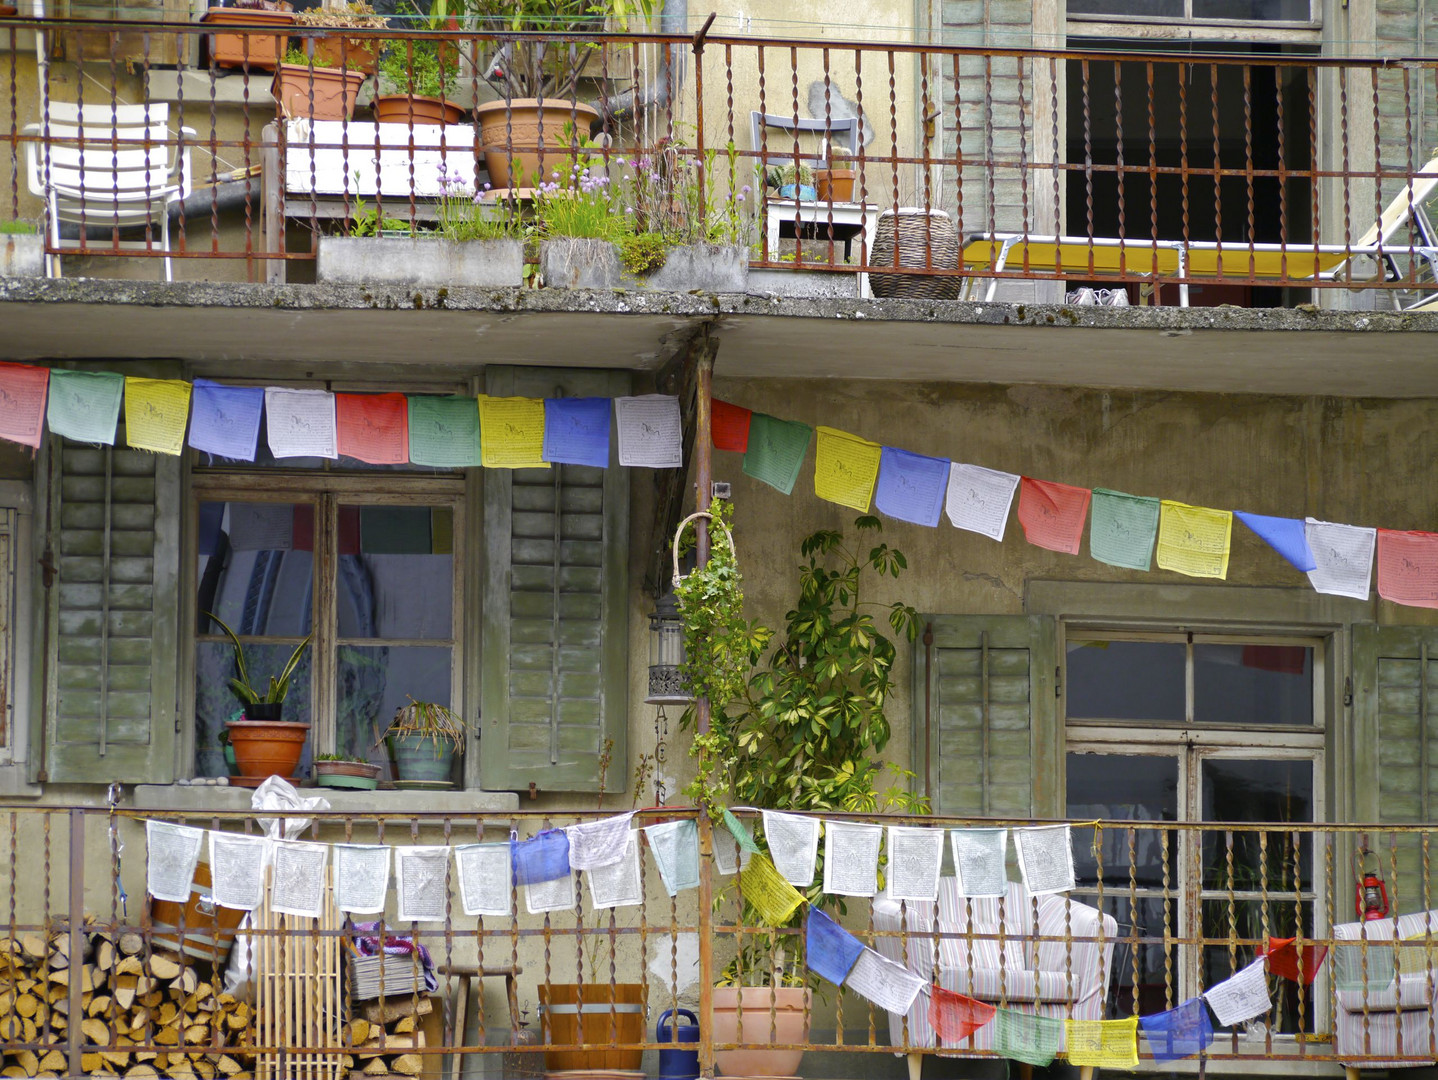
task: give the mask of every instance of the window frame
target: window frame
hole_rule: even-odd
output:
[[[1309,19],[1247,19],[1200,17],[1193,14],[1195,0],[1183,0],[1184,14],[1172,17],[1098,12],[1066,13],[1067,21],[1076,24],[1100,23],[1111,26],[1134,24],[1157,27],[1164,26],[1171,27],[1175,36],[1184,29],[1201,28],[1241,28],[1259,31],[1272,30],[1320,30],[1323,24],[1321,0],[1308,0]]]

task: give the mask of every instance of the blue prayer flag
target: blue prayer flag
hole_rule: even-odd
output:
[[[1168,1012],[1139,1017],[1139,1024],[1146,1037],[1155,1060],[1165,1061],[1190,1057],[1200,1053],[1213,1041],[1213,1030],[1207,1006],[1201,997],[1194,997]]]
[[[605,468],[610,459],[611,399],[600,397],[573,398],[544,399],[545,425],[542,453],[544,462],[581,465]]]
[[[950,463],[948,459],[929,457],[884,445],[881,452],[874,506],[881,512],[896,519],[932,527],[938,526],[945,501]]]
[[[188,442],[192,448],[224,458],[245,461],[254,461],[264,401],[264,389],[260,387],[242,387],[222,385],[208,380],[195,379],[191,407],[191,420]]]
[[[808,968],[834,984],[841,985],[864,950],[864,944],[820,910],[811,906],[808,911],[806,926],[806,959]]]
[[[515,881],[519,885],[531,885],[559,879],[570,874],[568,834],[562,829],[548,829],[527,840],[513,842],[512,851]]]
[[[1317,565],[1306,538],[1304,520],[1267,516],[1235,510],[1235,515],[1250,529],[1299,571],[1306,573],[1315,569]]]

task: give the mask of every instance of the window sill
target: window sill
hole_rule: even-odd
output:
[[[443,812],[466,816],[478,813],[508,813],[518,809],[518,794],[511,792],[494,792],[474,790],[457,790],[444,792],[388,791],[356,791],[337,789],[301,788],[302,797],[324,796],[334,812],[403,818],[408,813]],[[132,809],[190,812],[251,810],[252,788],[200,785],[136,785],[130,800]]]

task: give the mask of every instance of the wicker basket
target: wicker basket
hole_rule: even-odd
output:
[[[959,269],[959,242],[956,228],[946,212],[915,209],[886,210],[879,218],[870,263],[876,267],[894,265],[895,245],[898,249],[898,267]],[[888,298],[956,300],[960,294],[962,279],[958,277],[871,272],[870,284],[874,297]]]

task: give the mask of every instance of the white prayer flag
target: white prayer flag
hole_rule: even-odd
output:
[[[678,397],[654,394],[615,398],[619,461],[622,466],[657,468],[678,468],[683,466],[682,427]]]
[[[157,821],[146,821],[147,857],[147,891],[157,899],[187,904],[190,899],[195,870],[207,830]]]
[[[1221,1026],[1228,1027],[1245,1021],[1268,1012],[1271,1006],[1265,969],[1266,958],[1260,956],[1233,977],[1205,991],[1204,996]]]
[[[531,915],[560,910],[573,910],[576,900],[574,874],[569,873],[548,881],[533,883],[525,886],[525,898],[527,910]]]
[[[824,892],[833,895],[858,896],[873,896],[878,891],[877,878],[878,861],[883,834],[883,826],[830,820],[824,823],[825,841]]]
[[[771,858],[777,870],[790,884],[803,888],[812,885],[818,847],[820,820],[812,817],[763,810],[764,835],[768,843]]]
[[[596,821],[580,823],[566,827],[566,832],[569,842],[569,862],[572,869],[582,871],[613,865],[625,857],[633,812],[629,812]]]
[[[271,898],[271,908],[273,912],[318,919],[322,915],[324,895],[324,871],[329,858],[329,847],[325,844],[294,841],[273,841],[273,872]]]
[[[886,876],[886,893],[892,900],[937,900],[945,834],[942,828],[911,827],[891,825],[888,829],[888,860]]]
[[[586,871],[593,909],[600,909],[642,905],[644,898],[641,877],[639,832],[635,830],[627,832],[621,857],[617,862]]]
[[[1004,896],[1007,884],[1006,862],[1007,848],[1007,830],[1003,828],[966,828],[951,830],[950,837],[954,867],[960,895],[973,898]]]
[[[644,832],[667,892],[672,897],[684,890],[699,887],[698,828],[695,819],[682,819],[645,827]]]
[[[896,1014],[907,1013],[927,980],[901,965],[889,960],[866,946],[844,981],[844,985],[881,1008]]]
[[[394,848],[395,881],[398,903],[397,922],[444,921],[447,915],[449,891],[448,886],[449,848],[445,846],[414,846]]]
[[[1369,600],[1372,568],[1377,529],[1321,521],[1311,518],[1305,518],[1305,535],[1316,566],[1307,573],[1312,586],[1319,593],[1346,596],[1362,600]]]
[[[333,849],[333,868],[336,904],[342,912],[357,914],[376,914],[385,912],[390,873],[390,849],[388,845],[366,845],[334,844]]]
[[[1020,480],[1018,475],[971,465],[953,462],[950,470],[946,498],[946,513],[955,527],[977,533],[1002,542],[1013,497]]]
[[[737,841],[727,830],[716,828],[713,832],[713,855],[714,863],[719,873],[724,876],[730,876],[738,872],[739,866],[739,849]]]
[[[463,912],[467,916],[509,916],[512,911],[512,853],[508,842],[457,846],[454,850]]]
[[[315,389],[294,389],[266,387],[265,402],[268,443],[274,458],[317,457],[333,459],[338,458],[335,401],[332,392]]]
[[[1071,831],[1069,825],[1048,826],[1014,829],[1013,834],[1022,879],[1028,892],[1037,895],[1067,891],[1075,888],[1075,872],[1072,854]]]
[[[253,910],[263,902],[267,838],[263,837],[211,831],[209,835],[209,859],[212,881],[212,898],[219,906],[235,910]]]

